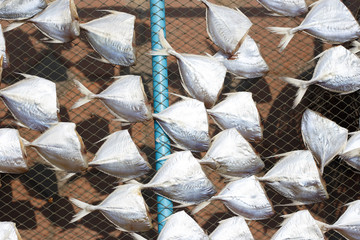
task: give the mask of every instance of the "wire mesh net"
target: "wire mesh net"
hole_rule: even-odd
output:
[[[112,0],[90,1],[75,1],[81,24],[108,14],[100,10],[117,10],[135,15],[137,62],[135,66],[123,67],[103,63],[93,59],[98,56],[91,47],[83,33],[69,44],[53,44],[42,41],[44,35],[31,24],[27,23],[5,34],[7,49],[12,66],[4,70],[1,89],[22,79],[17,73],[27,73],[46,78],[56,83],[60,109],[60,120],[64,122],[70,121],[76,123],[76,129],[83,140],[87,150],[87,156],[90,161],[102,144],[101,139],[120,129],[128,129],[136,145],[144,152],[155,170],[155,157],[154,122],[150,121],[123,126],[100,101],[95,100],[77,109],[69,109],[82,96],[72,81],[76,78],[94,93],[101,92],[113,82],[112,76],[129,74],[140,75],[143,80],[145,91],[149,99],[153,102],[152,67],[149,52],[151,48],[150,19],[150,6],[148,1],[138,0]],[[359,92],[343,95],[329,92],[317,86],[311,86],[298,107],[291,109],[297,89],[280,80],[282,76],[304,79],[311,79],[316,62],[310,60],[333,45],[324,43],[304,33],[296,34],[288,46],[281,54],[277,49],[281,37],[271,33],[265,28],[271,26],[281,26],[294,27],[300,24],[304,16],[294,18],[273,16],[255,0],[234,1],[230,0],[222,0],[215,3],[233,8],[239,8],[253,23],[249,33],[259,46],[262,55],[271,70],[262,78],[240,80],[227,73],[222,93],[245,91],[251,92],[259,110],[264,130],[264,138],[260,143],[252,144],[265,162],[265,167],[260,175],[270,169],[278,159],[268,157],[277,154],[305,148],[301,135],[300,124],[302,114],[307,107],[320,113],[351,131],[359,130]],[[132,239],[128,233],[121,232],[100,213],[95,211],[74,223],[70,223],[73,215],[80,210],[69,201],[70,197],[95,205],[99,203],[109,195],[118,184],[118,180],[93,168],[74,176],[68,181],[62,181],[62,175],[46,165],[40,157],[31,147],[27,151],[31,169],[22,175],[10,174],[1,174],[0,203],[0,221],[11,221],[15,222],[23,239]],[[270,188],[265,187],[268,196],[275,207],[276,214],[269,219],[247,222],[255,239],[269,239],[277,230],[282,220],[281,215],[292,213],[300,209],[309,209],[315,218],[326,223],[334,223],[345,210],[344,204],[359,199],[359,187],[360,175],[337,157],[334,161],[325,167],[323,178],[326,182],[329,199],[320,203],[303,206],[278,206],[290,202]],[[176,52],[198,54],[214,54],[219,50],[210,39],[206,31],[205,6],[199,1],[174,1],[170,0],[165,3],[167,39]],[[206,232],[211,233],[217,226],[219,221],[234,216],[221,202],[215,201],[193,217]],[[168,67],[169,92],[187,95],[181,84],[176,57],[168,56]],[[16,126],[12,115],[1,102],[1,127],[18,128],[21,136],[29,141],[36,139],[41,133]],[[156,194],[149,189],[142,192],[149,207],[153,221],[156,221]],[[212,170],[204,169],[219,192],[227,182]],[[356,17],[360,2],[353,0],[343,1]],[[154,240],[157,236],[157,224],[153,229],[141,234],[146,238]],[[344,239],[340,234],[330,230],[326,235],[326,239]],[[210,118],[210,137],[221,131]],[[149,174],[137,180],[148,183],[156,171],[152,170]],[[178,100],[177,96],[170,95],[170,105]],[[10,22],[1,21],[3,28]],[[204,153],[195,154],[199,159]]]

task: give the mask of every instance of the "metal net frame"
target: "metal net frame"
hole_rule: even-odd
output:
[[[130,74],[141,75],[147,96],[153,103],[152,66],[149,52],[151,48],[150,19],[150,6],[148,1],[140,0],[75,1],[82,24],[83,23],[107,14],[99,10],[118,10],[136,15],[136,35],[137,65],[130,67],[123,67],[102,63],[91,58],[98,56],[91,47],[83,33],[71,43],[63,44],[52,44],[41,41],[44,35],[29,22],[24,25],[5,34],[7,49],[12,66],[4,70],[1,89],[22,79],[17,73],[33,74],[51,80],[56,83],[60,109],[60,120],[74,122],[87,148],[87,156],[90,161],[101,145],[99,141],[111,133],[121,129],[128,129],[136,145],[144,152],[155,170],[155,151],[154,122],[150,121],[122,126],[99,100],[95,100],[77,109],[69,110],[81,95],[73,83],[73,79],[79,80],[94,93],[100,92],[112,83],[112,76]],[[265,163],[265,167],[260,175],[269,170],[278,159],[269,156],[305,148],[301,135],[300,127],[301,117],[305,109],[309,108],[322,114],[352,132],[359,129],[359,92],[343,95],[335,94],[316,86],[311,86],[298,107],[291,109],[297,90],[278,78],[284,76],[306,79],[311,78],[316,61],[309,61],[330,46],[304,33],[296,34],[286,49],[281,53],[276,49],[281,37],[264,29],[270,26],[297,26],[302,20],[304,16],[294,18],[286,17],[274,17],[255,0],[223,0],[212,2],[232,8],[237,7],[254,23],[248,34],[258,43],[262,55],[269,66],[270,72],[263,78],[239,80],[230,74],[226,75],[225,83],[222,93],[241,91],[251,91],[259,109],[264,130],[264,139],[259,143],[253,144]],[[60,180],[63,176],[45,165],[38,154],[29,147],[27,151],[31,167],[28,172],[20,175],[10,174],[1,174],[0,201],[0,221],[11,221],[15,222],[23,239],[108,239],[132,239],[129,234],[118,230],[100,213],[95,211],[75,223],[70,223],[71,217],[80,210],[70,203],[69,196],[91,204],[99,204],[118,184],[118,180],[94,169],[76,175],[66,182]],[[308,209],[316,219],[330,224],[335,222],[344,211],[346,203],[359,199],[359,187],[360,175],[337,157],[325,169],[323,177],[326,183],[329,199],[320,203],[303,206],[279,206],[290,202],[265,185],[267,194],[274,206],[276,214],[269,219],[247,222],[255,239],[269,239],[278,229],[282,220],[281,215],[292,213],[300,209]],[[199,1],[178,1],[168,0],[165,4],[167,39],[173,48],[180,53],[205,54],[215,54],[219,49],[210,40],[206,31],[205,14],[205,6]],[[193,217],[209,235],[215,228],[219,221],[234,216],[220,201],[215,201]],[[168,66],[169,92],[186,95],[181,83],[176,58],[167,56]],[[11,114],[1,101],[1,127],[18,128],[21,136],[30,141],[39,136],[39,132],[19,127],[15,125]],[[155,223],[157,211],[155,193],[148,190],[142,192],[149,207],[152,218]],[[204,169],[219,192],[227,182],[212,170]],[[356,17],[360,2],[353,0],[343,1]],[[154,239],[158,236],[156,223],[154,229],[141,234],[148,239]],[[210,118],[210,137],[221,131]],[[326,233],[326,239],[344,239],[337,232],[331,231]],[[154,169],[149,174],[137,180],[147,183],[155,173]],[[177,96],[170,95],[170,105],[178,100]],[[10,22],[1,21],[3,28]],[[193,207],[187,207],[185,211],[189,212]],[[194,155],[200,158],[204,153]]]

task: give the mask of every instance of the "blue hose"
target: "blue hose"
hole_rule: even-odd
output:
[[[154,98],[154,113],[160,112],[169,106],[168,93],[168,83],[167,60],[165,56],[153,56],[152,59],[153,94]],[[151,36],[152,50],[156,50],[161,49],[159,38],[157,34],[160,30],[165,32],[165,0],[150,0],[150,9],[151,31]],[[155,136],[155,148],[156,170],[157,170],[164,164],[164,160],[159,161],[158,159],[170,154],[170,150],[169,139],[156,121],[154,122]],[[157,196],[158,226],[158,232],[160,233],[165,223],[163,220],[172,214],[172,209],[173,205],[171,201],[161,196]]]

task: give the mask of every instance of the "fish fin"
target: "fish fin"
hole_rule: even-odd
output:
[[[212,202],[209,200],[204,202],[203,202],[199,204],[192,209],[191,214],[193,215],[197,213],[210,204]]]
[[[78,173],[68,173],[65,171],[62,172],[66,172],[66,175],[60,179],[60,182],[64,182],[62,181],[66,182],[71,179],[71,178],[77,174]]]
[[[131,125],[131,122],[130,122],[124,118],[121,117],[117,115],[115,115],[115,119],[112,119],[112,121],[116,121],[121,122],[122,125],[125,126]]]
[[[90,55],[87,55],[88,57],[101,62],[107,64],[113,64],[111,62],[101,56],[100,58],[94,57]]]
[[[69,198],[69,199],[73,204],[82,209],[82,210],[75,214],[70,222],[71,223],[73,223],[77,221],[87,215],[94,210],[96,210],[91,208],[92,205],[86,203],[79,200],[73,198]]]
[[[172,50],[175,52],[174,50],[165,38],[164,32],[165,31],[161,30],[157,33],[159,38],[160,44],[162,47],[162,49],[156,50],[154,50],[150,51],[150,55],[161,55],[165,56],[169,55],[169,51]]]
[[[286,77],[279,78],[286,82],[294,86],[299,88],[296,94],[296,97],[294,101],[293,108],[294,108],[298,105],[305,94],[307,90],[309,85],[313,83],[312,81],[305,81],[297,79]]]
[[[296,206],[309,204],[311,203],[306,203],[294,200],[292,200],[292,203],[284,204],[278,204],[273,206],[275,207],[279,207],[292,206]]]
[[[308,8],[312,8],[319,4],[319,2],[322,2],[320,1],[316,1],[314,2],[308,6],[310,7]]]
[[[10,24],[5,28],[3,32],[7,32],[19,27],[25,23],[25,21],[16,21],[18,22],[14,22]]]
[[[19,121],[15,120],[11,122],[13,122],[13,123],[20,127],[27,128],[25,129],[30,129],[30,128]]]
[[[272,156],[264,157],[266,159],[272,158],[283,157],[290,155],[293,151],[289,151],[291,152],[282,153],[273,155]]]
[[[358,156],[360,156],[360,148],[355,148],[357,149],[354,149],[350,151],[343,153],[341,153],[341,158],[350,158]]]
[[[266,15],[274,17],[285,17],[282,15],[277,13],[271,12],[273,13],[266,13]],[[268,8],[268,10],[269,10],[269,9]]]
[[[324,233],[330,230],[331,229],[331,225],[324,223],[314,219],[315,221],[315,222],[322,232]]]
[[[186,100],[195,99],[193,98],[192,98],[178,94],[170,92],[169,94],[175,96],[180,97],[182,99]]]
[[[156,142],[160,143],[164,143],[170,145],[172,147],[183,150],[188,150],[183,147],[176,143],[175,144],[173,143],[166,142],[162,142],[158,139],[155,139]],[[158,161],[161,159],[156,160]]]
[[[22,141],[25,147],[30,147],[31,146],[31,142],[30,142],[24,138],[22,137],[19,138],[22,140]]]
[[[354,54],[360,51],[360,42],[356,41],[352,41],[351,44],[352,48],[348,50],[350,50],[353,54],[354,52]]]
[[[235,75],[234,79],[243,80],[248,78],[241,76],[233,74]]]
[[[145,240],[147,239],[138,234],[134,232],[131,232],[129,233],[134,240]]]
[[[119,12],[120,11],[105,9],[100,9],[95,11],[103,12],[107,12],[113,14],[118,14]]]
[[[315,60],[316,59],[320,58],[321,57],[325,54],[326,51],[323,51],[323,52],[319,54],[307,62],[308,63],[309,63]]]
[[[59,40],[48,38],[47,37],[40,39],[40,40],[46,43],[52,43],[59,44],[63,44],[64,42]]]
[[[349,132],[348,135],[352,136],[358,134],[360,134],[360,131],[355,131],[353,132]]]
[[[193,203],[184,203],[174,206],[172,207],[176,209],[180,208],[184,208],[194,205]]]
[[[295,33],[296,32],[291,31],[292,29],[293,28],[279,27],[267,27],[268,30],[276,34],[283,35],[285,36],[281,39],[281,40],[279,45],[277,46],[281,49],[278,51],[282,52],[286,47],[290,41],[293,37]]]
[[[79,81],[75,79],[74,82],[80,92],[85,95],[85,96],[81,98],[76,102],[75,103],[70,109],[74,109],[79,107],[87,103],[93,99],[95,95],[90,91]]]
[[[242,179],[242,177],[236,177],[222,174],[220,175],[226,179],[224,181],[225,183],[234,181]]]

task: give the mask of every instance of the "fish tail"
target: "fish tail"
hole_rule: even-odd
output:
[[[309,81],[305,81],[297,79],[286,77],[282,77],[281,79],[294,86],[299,88],[296,94],[296,97],[294,101],[293,108],[294,108],[298,105],[305,94],[308,88],[308,86],[313,82]]]
[[[77,221],[85,216],[94,210],[94,209],[90,208],[93,206],[91,205],[76,199],[72,198],[68,199],[75,205],[80,208],[83,209],[76,214],[75,214],[70,222],[72,223]]]
[[[200,211],[211,203],[210,199],[209,201],[206,201],[199,204],[195,207],[192,209],[191,214],[193,215]]]
[[[160,30],[158,33],[159,40],[162,47],[162,49],[150,51],[150,55],[160,55],[165,56],[170,55],[169,51],[174,51],[173,49],[165,38],[164,33],[164,31]]]
[[[359,52],[360,50],[360,42],[356,41],[352,41],[351,44],[352,48],[348,50],[350,50],[353,54],[354,52],[354,54]]]
[[[282,52],[286,47],[293,37],[296,32],[297,31],[291,28],[281,27],[268,27],[267,29],[276,34],[283,35],[285,36],[281,39],[281,40],[279,45],[277,46],[281,49],[278,51]]]
[[[10,24],[5,28],[3,32],[7,32],[19,27],[25,23],[25,21],[16,21],[18,22],[14,22]]]
[[[138,234],[134,232],[131,232],[129,233],[134,240],[145,240],[147,239]]]
[[[95,94],[94,94],[90,91],[82,84],[77,80],[74,80],[74,82],[76,85],[78,89],[81,93],[85,95],[85,96],[79,99],[71,108],[72,109],[78,108],[79,107],[85,104],[93,99]]]

